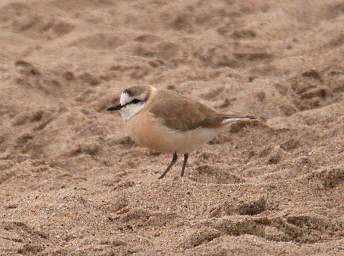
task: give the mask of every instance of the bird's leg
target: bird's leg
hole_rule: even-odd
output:
[[[178,157],[176,151],[173,155],[172,160],[164,172],[159,178],[160,179],[164,178],[164,177],[176,162]]]
[[[184,176],[184,173],[188,159],[189,154],[187,153],[185,154],[184,155],[183,166],[182,167],[181,176]]]

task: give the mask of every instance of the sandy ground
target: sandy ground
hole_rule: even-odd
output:
[[[1,0],[0,8],[0,255],[201,255],[205,256],[242,255],[344,255],[344,1],[328,0],[271,0],[175,1],[153,0]],[[179,178],[181,160],[164,180],[157,179],[170,160],[170,155],[159,154],[137,146],[126,136],[120,116],[105,112],[106,107],[123,87],[148,83],[160,88],[168,88],[193,97],[222,112],[257,115],[262,122],[233,125],[223,134],[191,155],[185,178]]]

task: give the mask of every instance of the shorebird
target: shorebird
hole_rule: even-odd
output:
[[[125,123],[128,134],[137,144],[159,152],[173,154],[171,161],[159,178],[160,179],[166,175],[176,162],[178,157],[178,153],[184,154],[184,158],[181,173],[183,177],[188,159],[190,153],[201,146],[202,144],[210,141],[216,136],[223,131],[227,124],[239,121],[248,120],[255,120],[254,116],[239,116],[219,113],[203,104],[187,96],[184,96],[171,90],[162,89],[158,89],[152,86],[134,86],[123,90],[120,96],[120,100],[106,110],[109,111],[118,111]]]

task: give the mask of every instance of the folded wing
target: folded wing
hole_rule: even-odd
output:
[[[175,130],[184,131],[192,130],[200,127],[209,128],[218,128],[223,125],[231,122],[255,119],[251,116],[244,116],[242,117],[233,115],[221,114],[218,113],[212,109],[194,100],[186,98],[186,97],[172,91],[166,90],[158,90],[155,98],[150,107],[149,111],[157,118],[161,119],[165,126]]]

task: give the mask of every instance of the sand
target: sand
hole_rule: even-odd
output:
[[[329,0],[295,1],[257,0],[244,1],[228,0],[218,1],[108,0],[1,0],[0,8],[0,255],[201,255],[206,256],[239,255],[344,255],[344,1]],[[185,178],[180,177],[181,159],[164,180],[157,180],[172,157],[138,147],[127,137],[120,116],[104,111],[121,89],[133,85],[153,85],[159,88],[168,88],[197,99],[221,112],[256,115],[261,121],[231,125],[223,134],[190,155]]]

